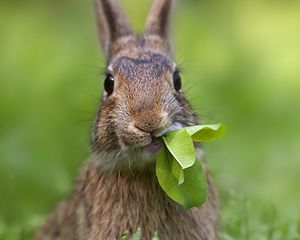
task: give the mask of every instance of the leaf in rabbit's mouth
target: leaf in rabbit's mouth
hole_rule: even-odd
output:
[[[161,138],[153,137],[152,138],[151,143],[145,146],[144,145],[144,150],[149,153],[153,153],[151,154],[157,153],[162,149],[163,145],[163,140]]]
[[[167,133],[162,137],[165,147],[163,147],[157,157],[156,168],[156,174],[160,185],[167,195],[172,199],[187,209],[193,207],[198,206],[204,203],[206,199],[208,190],[206,182],[205,173],[202,168],[200,161],[195,159],[195,151],[193,142],[210,142],[220,137],[224,131],[224,126],[221,124],[215,124],[213,125],[197,125],[179,129]]]

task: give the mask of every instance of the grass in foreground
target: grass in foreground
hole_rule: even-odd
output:
[[[222,203],[220,215],[221,221],[219,237],[220,240],[300,240],[300,222],[299,217],[286,222],[282,220],[271,204],[252,200],[241,194],[230,192],[232,193],[223,194],[221,202]],[[34,233],[43,221],[43,217],[39,216],[32,216],[24,221],[8,225],[4,224],[4,219],[0,219],[0,239],[7,240],[28,240],[33,238]],[[133,239],[135,240],[139,239],[139,233],[136,233]],[[156,235],[153,239],[158,239]],[[123,236],[123,240],[127,237]]]

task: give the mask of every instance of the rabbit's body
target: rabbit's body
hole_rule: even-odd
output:
[[[123,12],[116,0],[94,0],[97,14],[97,22],[101,32],[101,42],[107,61],[107,71],[102,102],[96,118],[92,133],[92,153],[81,173],[75,188],[70,197],[60,204],[56,210],[49,217],[37,236],[37,240],[102,240],[117,239],[123,232],[128,231],[130,236],[140,227],[142,232],[142,239],[149,240],[156,231],[161,240],[215,240],[217,236],[217,224],[216,195],[204,163],[201,163],[206,172],[209,191],[207,201],[201,206],[186,210],[169,198],[163,191],[157,181],[155,173],[155,160],[156,154],[162,146],[161,136],[168,131],[182,127],[197,124],[197,120],[181,89],[181,80],[175,63],[172,58],[168,36],[169,17],[172,0],[156,0],[147,21],[145,34],[141,36],[134,36]]]
[[[108,173],[95,166],[91,161],[83,170],[79,181],[76,188],[70,198],[64,201],[49,218],[38,239],[75,240],[79,240],[86,239],[90,240],[109,239],[117,239],[126,230],[131,234],[141,228],[143,240],[150,240],[156,230],[160,240],[177,240],[216,239],[216,227],[217,215],[215,209],[215,194],[209,182],[209,196],[205,204],[201,207],[185,210],[166,196],[159,185],[155,175],[154,169],[149,169],[135,173],[129,171],[127,172],[117,171],[113,173]]]

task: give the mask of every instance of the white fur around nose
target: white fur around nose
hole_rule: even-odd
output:
[[[180,123],[176,122],[174,123],[170,126],[169,127],[158,131],[154,133],[155,138],[156,137],[160,137],[166,133],[172,131],[176,130],[177,129],[183,128],[183,125]]]

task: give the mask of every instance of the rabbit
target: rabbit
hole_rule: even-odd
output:
[[[145,29],[142,35],[134,35],[122,8],[117,0],[94,0],[94,5],[101,46],[107,62],[106,73],[104,79],[104,89],[100,106],[93,125],[91,137],[91,154],[82,169],[72,194],[58,206],[48,218],[36,235],[36,240],[102,240],[119,239],[126,230],[129,238],[140,228],[142,240],[149,240],[157,233],[159,240],[213,240],[217,239],[218,220],[217,201],[217,194],[204,161],[200,162],[205,171],[208,185],[208,197],[203,205],[186,210],[168,197],[159,185],[155,172],[155,158],[163,145],[161,136],[169,131],[199,123],[197,117],[186,99],[181,88],[181,76],[172,56],[170,37],[170,19],[173,0],[155,0],[146,21]],[[202,151],[198,145],[195,149],[199,156]]]

